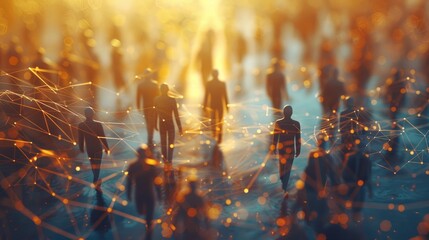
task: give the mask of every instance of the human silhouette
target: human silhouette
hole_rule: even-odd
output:
[[[341,137],[341,142],[346,149],[350,149],[352,144],[357,137],[360,131],[361,126],[360,125],[359,109],[354,106],[354,101],[352,97],[345,98],[345,108],[340,114],[340,119],[339,130]]]
[[[203,240],[212,239],[208,230],[210,226],[209,221],[207,214],[207,205],[205,200],[197,190],[197,179],[194,179],[194,176],[188,179],[189,189],[187,193],[183,195],[177,197],[178,211],[173,220],[176,227],[175,235],[175,239],[186,240],[184,239]]]
[[[152,154],[149,147],[145,144],[142,144],[137,150],[137,160],[128,166],[127,185],[126,191],[128,199],[132,201],[132,194],[134,191],[134,200],[139,214],[146,215],[146,220],[147,228],[145,238],[147,240],[151,239],[152,235],[152,222],[154,214],[155,204],[156,203],[155,194],[158,194],[158,198],[160,198],[160,193],[157,189],[157,183],[156,179],[159,175],[156,160],[152,159]]]
[[[338,111],[340,104],[340,99],[346,95],[344,84],[339,79],[339,73],[337,68],[330,65],[325,68],[326,73],[321,75],[320,84],[320,93],[319,100],[322,106],[323,116],[322,120],[321,127],[329,136],[331,144],[335,141],[335,132],[339,121],[338,116]],[[324,74],[327,74],[326,79],[322,79]]]
[[[346,201],[351,201],[352,211],[352,219],[356,221],[360,221],[362,217],[361,213],[366,196],[366,191],[368,190],[369,197],[372,198],[373,194],[372,184],[371,177],[372,168],[371,161],[367,152],[364,151],[364,147],[361,141],[357,139],[354,145],[354,151],[347,154],[345,157],[343,164],[343,169],[342,174],[344,182],[348,186],[348,191],[346,197]]]
[[[402,71],[398,69],[395,69],[392,78],[387,80],[387,85],[386,100],[389,105],[389,116],[392,124],[392,128],[395,128],[395,122],[398,116],[398,114],[402,108],[405,102],[406,85],[407,81],[404,79]]]
[[[290,105],[286,105],[283,109],[283,113],[284,117],[276,121],[274,127],[272,143],[270,148],[274,153],[278,149],[279,167],[280,178],[282,182],[282,187],[284,191],[287,191],[287,188],[290,175],[294,158],[299,156],[301,149],[301,130],[300,123],[296,121],[291,118],[293,111],[292,107]]]
[[[203,107],[210,112],[212,131],[214,137],[218,143],[218,144],[222,142],[222,138],[223,120],[224,109],[229,110],[228,103],[228,98],[227,93],[226,86],[225,82],[220,81],[218,77],[219,75],[218,70],[214,69],[212,72],[212,79],[206,83],[205,94],[204,98]]]
[[[86,151],[90,161],[93,174],[93,183],[97,191],[101,191],[101,181],[99,178],[101,164],[103,153],[103,148],[108,155],[109,149],[108,144],[105,136],[102,124],[98,121],[95,121],[94,118],[95,113],[92,107],[87,107],[84,111],[86,120],[80,123],[78,127],[78,138],[79,148],[81,152],[84,152],[84,146],[86,146]]]
[[[289,96],[288,95],[286,83],[286,79],[281,69],[281,61],[276,58],[272,60],[272,66],[268,73],[266,77],[266,90],[267,94],[270,99],[272,108],[276,109],[274,110],[279,110],[282,104],[283,100],[283,99],[288,100]]]
[[[155,99],[159,94],[159,88],[157,82],[153,80],[153,73],[151,69],[147,68],[144,73],[143,80],[138,86],[136,98],[137,108],[138,109],[143,111],[145,119],[147,132],[148,136],[147,137],[147,144],[151,147],[153,147],[153,140],[154,130],[158,130],[157,129],[156,119],[157,115],[155,107]]]
[[[328,179],[330,180],[332,185],[335,186],[339,184],[339,178],[336,170],[333,164],[333,160],[330,154],[326,152],[327,140],[328,140],[326,134],[318,134],[316,138],[317,143],[317,148],[310,151],[307,164],[301,179],[304,183],[304,187],[298,190],[298,195],[297,204],[294,208],[295,212],[298,205],[304,212],[306,221],[316,232],[320,232],[328,221],[329,208],[327,202],[327,195],[328,191],[327,186]]]
[[[170,164],[172,163],[174,147],[175,135],[175,128],[173,118],[174,117],[181,136],[183,133],[180,118],[178,112],[177,104],[175,99],[169,96],[168,97],[169,88],[167,84],[161,84],[160,89],[161,95],[155,99],[155,109],[156,109],[160,135],[161,145],[161,151],[164,161]]]
[[[213,30],[209,29],[206,33],[203,40],[202,41],[198,54],[198,59],[200,63],[200,68],[202,80],[203,84],[205,84],[208,80],[211,70],[212,72],[213,66],[213,51],[215,39],[215,35]]]

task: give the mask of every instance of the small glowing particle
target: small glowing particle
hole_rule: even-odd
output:
[[[390,230],[392,226],[390,221],[388,220],[383,220],[380,224],[380,230],[381,230],[385,232],[391,231]]]
[[[401,205],[398,205],[398,211],[400,212],[404,212],[405,210],[405,206],[403,204],[399,204]]]
[[[249,191],[248,187],[247,189],[246,187],[243,191],[245,192],[243,193],[248,193]]]
[[[78,172],[81,170],[80,166],[76,166],[75,170]]]

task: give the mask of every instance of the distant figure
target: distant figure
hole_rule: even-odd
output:
[[[100,168],[104,149],[107,155],[109,153],[109,149],[107,141],[104,132],[102,124],[99,122],[94,120],[94,116],[95,112],[91,107],[87,107],[84,112],[85,114],[86,120],[78,125],[78,138],[79,148],[81,152],[84,152],[84,146],[86,146],[86,151],[90,161],[93,174],[93,183],[97,191],[101,191],[101,180],[99,180]]]
[[[320,92],[319,101],[321,102],[322,108],[323,116],[321,124],[321,129],[329,135],[329,139],[332,145],[334,141],[336,129],[339,121],[338,118],[338,111],[340,104],[341,98],[346,95],[344,84],[339,79],[338,73],[338,69],[331,65],[327,65],[323,70],[320,78]],[[326,76],[322,76],[325,74]],[[325,73],[323,71],[326,71]]]
[[[196,179],[188,179],[189,185],[189,191],[185,195],[177,197],[178,211],[176,215],[173,220],[176,227],[175,235],[175,239],[182,240],[192,239],[193,240],[206,240],[214,238],[208,233],[209,227],[209,220],[207,214],[207,208],[206,203],[203,197],[198,193],[197,188],[197,184]]]
[[[352,97],[349,97],[345,99],[345,108],[340,114],[340,118],[339,131],[341,135],[341,141],[345,148],[350,149],[351,145],[357,137],[361,127],[360,125],[359,118],[359,109],[357,109],[354,105],[354,101]]]
[[[160,191],[158,191],[156,178],[158,177],[157,160],[151,159],[152,155],[149,147],[143,143],[137,150],[137,159],[135,162],[131,163],[128,169],[127,184],[127,196],[130,201],[132,198],[132,192],[134,192],[134,198],[138,213],[146,216],[147,231],[144,239],[148,240],[152,238],[152,222],[154,214],[155,204],[156,201],[155,196],[155,191],[158,195],[159,200],[160,198]]]
[[[348,190],[346,198],[346,201],[351,201],[352,213],[352,218],[356,221],[360,221],[362,217],[361,212],[365,201],[366,189],[368,190],[369,196],[371,199],[373,195],[371,176],[372,169],[371,161],[368,154],[363,150],[364,146],[358,139],[354,146],[354,151],[346,155],[345,160],[343,163],[343,170],[342,174],[344,182],[348,186]]]
[[[392,128],[395,128],[395,122],[398,117],[397,117],[404,104],[405,100],[406,86],[407,81],[403,78],[403,74],[401,70],[396,69],[393,74],[392,78],[387,81],[387,85],[386,100],[389,105],[389,116],[392,124]]]
[[[197,56],[200,63],[200,70],[203,84],[205,84],[208,80],[211,70],[212,72],[213,66],[213,51],[215,40],[215,34],[213,30],[209,29],[206,33],[202,42]]]
[[[276,110],[279,110],[282,104],[283,99],[288,100],[289,98],[287,90],[286,81],[286,79],[281,69],[281,64],[280,60],[276,59],[272,59],[272,67],[266,77],[266,90],[267,94],[270,99],[272,107]]]
[[[291,118],[293,111],[292,106],[286,105],[283,110],[284,117],[276,121],[274,126],[273,139],[270,148],[274,153],[278,148],[279,162],[279,168],[280,178],[282,182],[282,187],[284,191],[287,191],[287,188],[294,157],[298,157],[300,153],[301,149],[301,132],[300,123],[296,121]]]
[[[211,81],[207,82],[205,92],[203,107],[210,112],[211,122],[213,135],[216,140],[218,144],[221,143],[222,139],[223,119],[224,109],[229,110],[228,103],[228,99],[225,82],[220,81],[218,77],[219,73],[216,69],[212,71],[212,77],[213,77]]]
[[[157,130],[157,126],[156,121],[157,115],[155,107],[155,99],[159,94],[159,90],[158,85],[156,81],[152,80],[153,74],[152,70],[150,68],[146,68],[144,73],[143,80],[138,86],[137,91],[136,104],[137,102],[137,109],[143,110],[144,115],[146,123],[147,135],[148,133],[147,139],[147,143],[149,147],[153,147],[153,140],[154,130]]]
[[[120,93],[125,84],[125,80],[123,74],[123,54],[122,49],[118,46],[112,46],[111,53],[111,64],[115,90]]]
[[[326,150],[326,146],[327,136],[324,134],[319,134],[316,139],[317,148],[312,150],[309,154],[308,162],[303,174],[302,179],[304,183],[304,187],[299,189],[297,202],[298,206],[302,208],[305,214],[305,220],[316,232],[320,232],[323,228],[325,224],[329,222],[328,218],[329,210],[327,202],[327,182],[329,177],[332,185],[336,186],[339,182],[339,178],[335,169],[333,160]]]
[[[160,89],[161,95],[155,99],[155,107],[159,121],[159,126],[161,145],[161,151],[164,161],[171,164],[172,163],[174,146],[175,136],[175,129],[174,125],[173,116],[174,115],[177,126],[179,130],[180,135],[184,135],[183,134],[180,118],[178,112],[176,100],[172,97],[168,96],[169,88],[167,84],[161,84]]]

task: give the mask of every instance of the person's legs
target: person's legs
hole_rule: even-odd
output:
[[[153,200],[151,201],[149,201],[147,205],[146,219],[147,229],[145,236],[145,240],[148,240],[152,239],[152,231],[153,233],[152,223],[154,212],[155,204]]]
[[[154,131],[156,124],[155,109],[145,109],[144,112],[146,124],[147,132],[148,136],[147,137],[147,143],[151,148],[153,145],[153,141]]]
[[[217,119],[217,123],[218,127],[217,128],[218,132],[217,139],[219,145],[222,141],[223,129],[223,109],[219,109]]]
[[[169,163],[172,163],[174,147],[175,137],[175,131],[174,126],[169,126],[167,132],[168,130],[167,136],[168,134],[168,158],[167,158]]]
[[[280,178],[282,182],[282,187],[284,191],[287,191],[287,188],[290,176],[292,166],[294,158],[293,159],[293,155],[287,154],[279,154],[279,162],[280,174]]]
[[[167,130],[165,124],[161,123],[160,126],[159,130],[160,132],[161,150],[163,160],[166,161],[167,161]]]
[[[97,188],[100,184],[101,186],[101,181],[99,179],[101,165],[102,155],[102,151],[98,152],[92,153],[88,153],[88,154],[90,161],[91,167],[93,174],[93,183]]]

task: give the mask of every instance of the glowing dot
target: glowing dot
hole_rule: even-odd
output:
[[[298,219],[303,220],[305,217],[305,212],[301,210],[302,211],[298,211],[297,214],[296,213]]]
[[[248,187],[247,189],[246,187],[243,191],[245,192],[243,193],[248,193],[249,191]]]
[[[357,185],[361,187],[362,186],[364,185],[364,181],[362,180],[358,180],[357,183]]]
[[[347,214],[343,213],[339,215],[338,218],[339,223],[344,225],[348,223],[347,222],[349,221],[349,218]]]
[[[107,212],[110,213],[111,213],[113,209],[110,207],[108,209],[107,207]]]
[[[33,216],[32,218],[33,222],[37,225],[40,225],[41,223],[41,219],[37,216]]]
[[[75,170],[79,172],[81,170],[80,166],[76,166]]]
[[[56,193],[54,192],[51,193],[52,196],[56,196]]]
[[[65,205],[69,203],[69,200],[65,198],[63,200],[63,204],[65,204]]]
[[[414,151],[410,151],[410,155],[414,155],[416,153]]]
[[[232,221],[232,219],[231,218],[227,218],[226,221],[226,222],[230,224]]]
[[[170,144],[169,146],[170,148],[174,148],[174,144]]]
[[[297,189],[298,190],[303,189],[305,185],[304,181],[303,181],[300,179],[296,181],[295,186]]]
[[[241,202],[239,201],[238,200],[235,204],[236,207],[240,207],[241,206]]]
[[[388,203],[388,208],[389,210],[393,210],[395,208],[395,204],[391,203],[389,205]]]
[[[226,205],[231,205],[232,201],[230,199],[226,199],[225,202]]]
[[[390,230],[392,226],[390,221],[388,220],[383,220],[380,224],[380,229],[385,232],[391,231]]]
[[[401,205],[398,205],[398,211],[400,212],[404,212],[405,210],[405,206],[403,204],[399,204]]]
[[[348,201],[345,202],[345,206],[348,210],[349,209],[352,207],[352,202],[348,200]]]
[[[69,179],[67,180],[72,180],[72,176],[69,175],[67,178]]]
[[[276,221],[276,225],[280,227],[281,227],[285,226],[287,222],[286,221],[284,218],[278,218]]]
[[[75,142],[73,142],[73,145],[76,146],[78,144]]]

